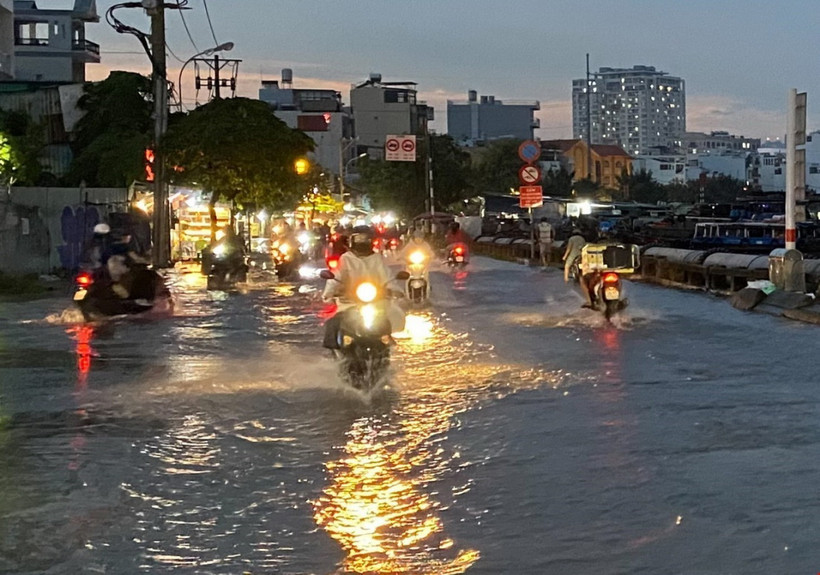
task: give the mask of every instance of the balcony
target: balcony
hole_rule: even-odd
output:
[[[96,43],[83,39],[79,40],[74,40],[72,43],[72,53],[75,59],[83,62],[100,63],[100,46]]]

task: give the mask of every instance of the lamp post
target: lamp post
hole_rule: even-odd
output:
[[[345,163],[341,171],[340,178],[340,198],[343,203],[344,201],[344,184],[347,171],[348,167],[353,163],[362,158],[368,155],[366,152],[364,152],[352,158]]]
[[[234,42],[226,42],[214,47],[203,51],[191,57],[183,63],[179,73],[178,82],[179,101],[180,111],[184,110],[182,95],[182,80],[181,80],[183,72],[188,63],[201,56],[208,56],[221,51],[230,51],[234,46]]]

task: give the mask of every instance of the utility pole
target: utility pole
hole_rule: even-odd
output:
[[[158,267],[167,267],[170,263],[170,219],[164,157],[160,145],[167,128],[168,110],[168,95],[166,73],[165,5],[163,0],[155,2],[148,10],[151,17],[151,52],[154,107],[154,138],[153,145],[155,177],[154,182],[153,228],[152,235],[152,263]]]
[[[589,52],[586,55],[586,100],[587,122],[587,169],[587,179],[591,181],[591,123],[590,90]]]

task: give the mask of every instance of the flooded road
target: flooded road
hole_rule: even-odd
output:
[[[466,271],[433,271],[433,306],[412,316],[395,349],[387,389],[367,398],[343,385],[334,362],[320,347],[322,318],[327,311],[309,284],[280,284],[261,276],[237,293],[207,292],[199,274],[174,273],[170,278],[178,306],[171,317],[86,326],[68,304],[69,297],[0,304],[0,573],[119,573],[297,574],[365,573],[730,574],[812,573],[820,571],[820,506],[815,495],[820,478],[820,386],[813,366],[819,349],[816,327],[738,311],[716,297],[629,283],[630,308],[611,325],[580,305],[581,297],[564,284],[559,270],[543,271],[477,257]]]

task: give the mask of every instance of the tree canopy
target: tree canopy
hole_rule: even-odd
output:
[[[124,187],[136,180],[144,179],[144,151],[151,144],[153,133],[153,102],[150,78],[131,72],[113,71],[106,80],[86,85],[84,94],[78,102],[78,107],[85,113],[77,123],[73,145],[74,159],[65,180],[69,185],[77,185],[84,180],[88,186]]]
[[[291,129],[281,120],[275,116],[271,107],[265,102],[244,98],[216,99],[185,114],[177,114],[172,117],[161,147],[169,180],[179,184],[198,185],[211,195],[212,207],[220,198],[254,203],[258,206],[275,209],[295,207],[308,190],[310,178],[296,174],[294,166],[296,160],[314,149],[314,142],[301,131]]]
[[[426,174],[426,164],[425,159],[429,149],[431,157],[431,170],[433,175],[434,209],[441,209],[457,201],[472,196],[471,158],[468,153],[459,148],[450,136],[432,134],[429,140],[430,149],[423,139],[418,149],[418,157],[416,162],[387,161],[364,158],[358,165],[361,176],[360,187],[368,196],[374,208],[381,210],[391,210],[408,217],[412,217],[429,209],[429,201]]]
[[[509,194],[511,190],[518,189],[519,185],[518,172],[523,163],[518,155],[518,149],[523,140],[509,138],[491,142],[482,152],[475,167],[474,186],[477,193],[504,194]]]

